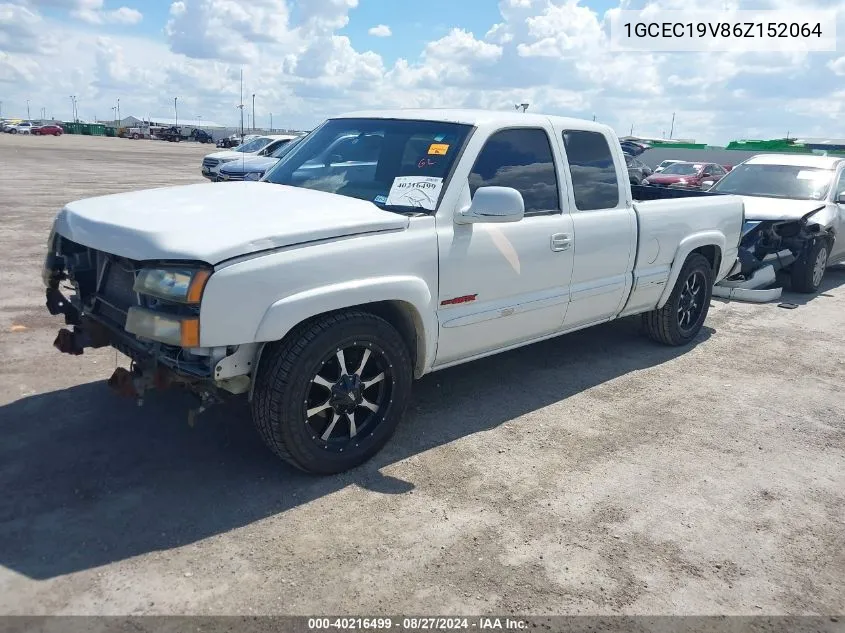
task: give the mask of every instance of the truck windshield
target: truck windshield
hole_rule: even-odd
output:
[[[251,153],[260,151],[273,140],[269,138],[258,138],[247,142],[237,147],[233,148],[233,151],[245,153]]]
[[[730,194],[801,200],[819,200],[825,197],[833,179],[834,170],[790,165],[758,164],[738,165],[709,190]]]
[[[352,118],[329,120],[306,137],[281,159],[264,177],[265,182],[313,189],[370,201],[385,210],[427,212],[436,210],[443,186],[472,127],[453,123],[415,120]]]

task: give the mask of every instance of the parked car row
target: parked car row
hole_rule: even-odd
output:
[[[64,129],[58,124],[48,122],[32,121],[2,121],[2,132],[14,134],[48,135],[59,136],[64,133]]]
[[[229,180],[259,179],[267,168],[273,165],[284,154],[274,155],[292,140],[300,138],[295,135],[258,135],[232,149],[211,153],[203,158],[201,169],[202,176],[212,181]],[[221,169],[229,164],[239,163],[240,168],[228,171],[225,178],[221,178]],[[248,168],[245,163],[252,160],[260,160]],[[245,178],[248,173],[250,177]]]

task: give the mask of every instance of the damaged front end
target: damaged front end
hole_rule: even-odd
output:
[[[780,298],[783,287],[772,287],[776,282],[780,272],[788,273],[796,266],[805,264],[810,252],[817,241],[830,238],[826,228],[817,222],[811,221],[812,216],[822,210],[822,206],[795,220],[749,220],[744,222],[738,255],[738,271],[716,285],[713,292],[714,296],[757,302],[767,302]]]
[[[88,348],[113,347],[131,359],[130,369],[117,368],[107,383],[118,394],[135,399],[140,407],[148,390],[181,387],[198,398],[198,405],[188,414],[191,424],[196,414],[234,394],[249,391],[250,377],[243,374],[243,367],[252,363],[241,361],[251,351],[232,347],[203,348],[199,344],[199,303],[204,285],[210,275],[210,268],[200,262],[137,262],[83,246],[54,233],[51,237],[43,271],[47,310],[54,315],[62,315],[67,326],[59,331],[53,344],[62,353],[81,355]]]

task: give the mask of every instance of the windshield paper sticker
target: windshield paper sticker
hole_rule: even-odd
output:
[[[438,177],[402,176],[394,179],[387,200],[386,205],[406,206],[425,209],[430,211],[435,209],[438,200],[443,186],[443,179]]]
[[[815,170],[802,170],[797,172],[796,178],[803,180],[820,180],[825,179],[829,174]]]
[[[430,155],[446,155],[449,149],[450,144],[434,143],[429,146],[428,153]]]

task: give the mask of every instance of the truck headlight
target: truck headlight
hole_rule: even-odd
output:
[[[125,327],[126,331],[141,337],[172,345],[186,348],[199,347],[199,318],[185,318],[161,313],[139,307],[134,306],[129,308]]]
[[[166,300],[180,303],[195,304],[199,303],[205,286],[211,273],[208,269],[192,268],[152,268],[142,269],[136,277],[133,289],[137,293],[151,296]]]

